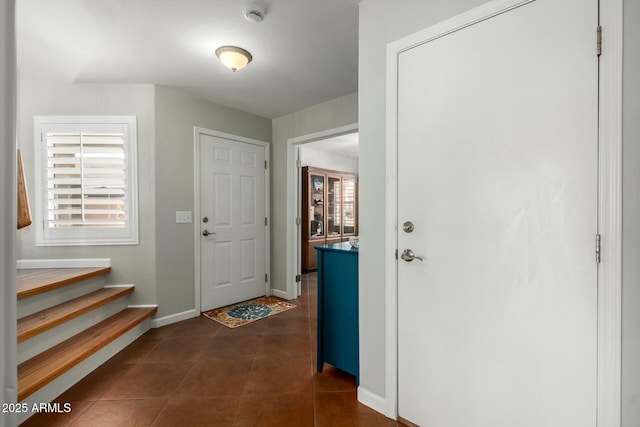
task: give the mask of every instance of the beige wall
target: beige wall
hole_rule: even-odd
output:
[[[623,276],[623,345],[622,372],[622,427],[637,427],[640,423],[640,189],[640,50],[637,42],[640,38],[640,1],[624,0],[624,29],[623,106]]]
[[[156,128],[155,163],[156,167],[154,180],[157,191],[155,202],[156,228],[156,265],[157,301],[159,305],[158,318],[194,309],[194,226],[199,225],[199,218],[193,218],[193,224],[175,224],[175,211],[194,211],[194,126],[259,140],[267,142],[271,142],[271,120],[195,98],[177,89],[158,86],[155,93]]]
[[[54,81],[38,76],[19,73],[18,82],[18,126],[19,146],[22,150],[32,210],[35,206],[34,159],[34,138],[33,117],[39,115],[137,115],[138,146],[139,201],[140,233],[139,245],[105,246],[35,247],[35,224],[18,231],[16,254],[18,259],[78,258],[112,258],[113,271],[108,277],[109,283],[132,283],[137,286],[131,301],[135,304],[156,304],[155,271],[155,185],[153,177],[155,173],[154,152],[155,128],[154,105],[154,89],[152,85],[125,85],[67,84]]]
[[[288,139],[311,134],[353,124],[358,122],[358,98],[356,92],[273,120],[271,183],[271,216],[272,220],[271,257],[272,288],[286,292],[286,257],[292,253],[292,249],[287,247],[286,233],[287,229],[286,218],[287,199],[293,195],[287,194],[287,169],[286,160]]]

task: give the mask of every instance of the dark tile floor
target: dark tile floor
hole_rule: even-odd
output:
[[[31,417],[22,426],[132,426],[288,426],[397,426],[396,422],[385,417],[357,402],[355,378],[327,365],[321,374],[315,370],[316,350],[317,285],[314,273],[303,276],[303,295],[294,301],[296,308],[236,329],[230,329],[204,317],[199,317],[149,331],[58,398],[58,402],[70,402],[73,410],[67,414],[44,414]]]

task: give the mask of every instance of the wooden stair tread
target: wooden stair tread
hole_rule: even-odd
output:
[[[17,327],[18,342],[24,341],[34,336],[99,307],[134,291],[134,285],[128,286],[104,288],[71,300],[61,304],[19,319]]]
[[[18,365],[18,400],[21,401],[104,347],[137,325],[157,312],[157,307],[144,307],[140,308],[128,308],[32,358]]]
[[[45,292],[81,281],[90,278],[108,274],[111,270],[111,267],[93,267],[89,268],[49,268],[17,269],[17,296],[18,300]]]

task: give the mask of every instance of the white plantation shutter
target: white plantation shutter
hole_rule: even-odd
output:
[[[355,233],[355,222],[356,218],[355,214],[355,179],[349,179],[344,181],[343,182],[344,196],[344,200],[343,204],[344,208],[344,227],[348,229],[345,233]]]
[[[125,195],[126,185],[124,139],[123,134],[92,134],[78,133],[68,134],[52,132],[45,134],[47,187],[46,192],[47,205],[44,227],[124,227],[127,212]]]
[[[135,118],[109,117],[36,117],[36,124],[41,154],[41,164],[39,168],[42,174],[40,197],[42,204],[38,211],[42,214],[40,244],[46,245],[113,244],[137,243],[137,232],[135,154]]]

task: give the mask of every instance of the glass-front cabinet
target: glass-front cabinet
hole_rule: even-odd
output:
[[[337,171],[333,171],[312,167],[303,167],[302,214],[302,268],[305,272],[317,269],[317,255],[314,246],[347,241],[349,236],[357,235],[357,179],[355,174]]]
[[[341,219],[341,189],[341,177],[337,176],[327,175],[328,182],[327,197],[328,202],[327,205],[327,239],[341,237],[342,232],[341,223],[342,223]]]
[[[309,238],[319,238],[324,237],[325,233],[324,222],[325,222],[324,203],[325,175],[310,174],[310,188],[309,188],[311,196],[308,200],[309,208]]]

